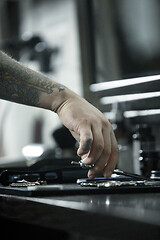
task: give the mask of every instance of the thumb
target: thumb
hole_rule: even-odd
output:
[[[85,155],[90,151],[92,144],[93,140],[91,136],[87,138],[86,137],[81,139],[80,138],[80,143],[79,147],[77,151],[77,155],[81,157],[84,155]]]

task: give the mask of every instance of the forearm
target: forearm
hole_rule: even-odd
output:
[[[38,72],[32,70],[28,68],[9,57],[7,55],[0,51],[0,98],[3,99],[23,104],[44,108],[49,109],[56,111],[62,103],[66,100],[67,90],[63,85],[57,83],[51,79],[44,75]]]
[[[29,69],[0,52],[0,98],[7,100],[52,110],[57,113],[62,122],[71,132],[77,141],[79,141],[79,147],[77,153],[80,157],[85,158],[85,164],[94,164],[95,166],[89,170],[88,175],[91,178],[97,177],[99,173],[103,171],[105,177],[110,176],[116,165],[118,154],[118,149],[115,137],[111,125],[101,112],[89,103],[86,100],[62,85],[58,84],[51,79],[42,74]]]

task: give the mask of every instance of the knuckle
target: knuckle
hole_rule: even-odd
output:
[[[108,128],[112,128],[111,125],[111,123],[106,119],[104,119],[103,122],[102,122],[104,127]]]
[[[103,151],[104,145],[101,143],[97,143],[96,147],[96,151],[101,152]]]
[[[90,137],[88,133],[88,136],[86,133],[85,137],[84,135],[82,140],[84,144],[85,142],[88,146],[89,145],[91,144],[93,140],[91,136]]]
[[[109,148],[105,148],[104,150],[104,154],[108,156],[110,156],[111,152],[111,149]]]
[[[103,169],[98,166],[97,167],[96,166],[94,170],[96,171],[94,172],[100,173]]]
[[[80,124],[86,126],[90,125],[92,121],[93,120],[89,119],[89,116],[88,118],[84,118],[80,120]]]
[[[78,122],[75,128],[78,133],[82,130],[80,129],[87,128],[88,128],[88,127],[90,124],[88,120],[89,119],[81,119],[83,118],[80,119],[79,117]]]
[[[93,169],[94,173],[99,173],[103,171],[103,168],[101,166],[97,165],[95,165]]]

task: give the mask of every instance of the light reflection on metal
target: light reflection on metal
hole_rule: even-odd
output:
[[[100,83],[98,83],[90,85],[90,90],[93,92],[101,91],[110,89],[114,89],[115,88],[129,86],[137,84],[145,83],[155,81],[160,81],[160,75],[152,75],[154,76],[149,76],[133,78],[120,80],[109,81]]]
[[[160,91],[156,92],[154,92],[142,93],[133,94],[121,95],[108,97],[104,97],[100,99],[100,103],[104,105],[107,104],[111,104],[117,102],[119,103],[120,102],[132,101],[137,100],[146,99],[155,97],[159,97],[160,95]]]
[[[147,110],[133,111],[125,111],[124,113],[124,117],[127,118],[132,118],[140,116],[143,116],[156,115],[160,114],[160,109],[150,109],[152,110]]]
[[[108,206],[110,205],[110,201],[109,198],[106,198],[105,204]]]
[[[132,118],[142,116],[158,115],[160,115],[160,109],[153,109],[149,110],[137,110],[139,111],[134,110],[124,111],[123,116],[126,118]],[[104,114],[108,120],[113,121],[115,119],[115,115],[111,112],[104,112]]]

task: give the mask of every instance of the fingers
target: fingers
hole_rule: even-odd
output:
[[[110,177],[116,166],[118,158],[118,147],[116,139],[114,134],[112,130],[111,133],[111,153],[107,163],[103,171],[104,175],[104,177],[108,178],[109,177]]]
[[[103,151],[104,147],[104,143],[103,136],[101,128],[96,127],[98,128],[93,128],[92,132],[93,136],[93,139],[89,154],[88,155],[87,159],[85,159],[84,163],[87,164],[95,164],[101,155]]]
[[[88,171],[88,177],[92,179],[98,176],[102,171],[105,177],[109,177],[111,175],[115,168],[117,162],[118,156],[118,149],[116,139],[114,135],[114,133],[110,124],[106,124],[98,126],[99,125],[93,124],[89,126],[87,125],[81,125],[79,134],[80,142],[79,140],[80,145],[78,149],[77,154],[83,159],[85,164],[96,164],[93,168]]]
[[[111,149],[111,148],[110,129],[106,128],[102,130],[101,130],[97,136],[94,135],[95,140],[91,150],[91,152],[88,159],[90,159],[92,164],[95,163],[95,167],[89,170],[88,175],[88,177],[93,179],[95,177],[99,175],[99,173],[103,172],[103,170],[105,166],[108,161],[110,155]],[[97,146],[97,139],[99,142],[103,142],[103,144]],[[101,136],[101,140],[100,138]],[[93,152],[92,150],[93,148]]]
[[[103,173],[106,178],[110,176],[114,170],[117,162],[118,156],[118,149],[116,139],[114,135],[113,130],[110,128],[104,128],[103,131],[93,131],[93,141],[91,149],[89,155],[85,160],[84,163],[89,164],[93,164],[94,162],[95,166],[91,169],[90,169],[88,173],[88,177],[92,179],[96,177],[101,173],[103,172]],[[98,142],[99,144],[96,143]]]
[[[85,127],[81,127],[80,137],[79,144],[80,144],[78,149],[77,152],[78,156],[83,157],[85,155],[86,157],[87,152],[88,154],[90,150],[92,145],[93,137],[92,132],[90,128],[83,126]]]

